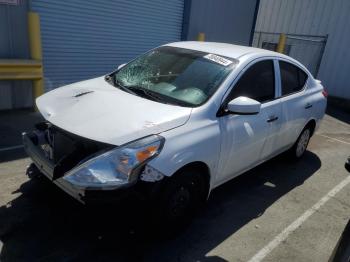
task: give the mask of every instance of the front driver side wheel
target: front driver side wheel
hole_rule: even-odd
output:
[[[163,225],[165,225],[169,228],[175,229],[188,224],[199,209],[204,203],[206,199],[205,181],[201,175],[194,169],[188,169],[182,171],[169,179],[164,187],[160,196],[159,219],[161,219]]]

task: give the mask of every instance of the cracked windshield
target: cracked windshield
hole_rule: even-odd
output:
[[[112,76],[114,84],[125,91],[160,102],[185,106],[197,106],[202,104],[210,98],[237,63],[235,59],[223,57],[198,51],[173,47],[160,47],[141,56],[123,67]]]

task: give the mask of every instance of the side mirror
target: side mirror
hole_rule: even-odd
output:
[[[261,104],[261,103],[253,99],[246,97],[241,96],[236,98],[229,102],[227,106],[227,110],[231,113],[237,114],[244,115],[258,114],[260,112]]]
[[[125,63],[122,64],[117,67],[117,71],[118,70],[125,66],[127,64]]]

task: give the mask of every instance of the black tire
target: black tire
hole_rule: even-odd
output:
[[[168,229],[170,228],[174,231],[188,224],[205,202],[207,195],[205,180],[201,174],[191,169],[187,169],[176,174],[165,182],[164,186],[161,191],[159,198],[160,199],[158,207],[157,217],[159,222]]]
[[[32,163],[27,167],[26,171],[26,175],[31,179],[39,179],[43,177],[43,175],[34,163]]]
[[[350,157],[349,157],[346,162],[345,164],[345,168],[349,173],[350,171]]]
[[[298,160],[302,158],[307,148],[309,142],[312,135],[312,131],[311,127],[307,126],[302,130],[297,140],[293,146],[288,152],[290,157],[295,160]]]

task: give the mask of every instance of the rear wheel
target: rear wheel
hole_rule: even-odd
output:
[[[27,167],[26,174],[30,179],[38,179],[42,177],[43,175],[34,163],[32,163]]]
[[[291,156],[295,159],[300,159],[304,154],[308,145],[309,141],[311,137],[312,132],[311,128],[307,126],[308,127],[305,127],[299,136],[297,140],[289,152]]]

